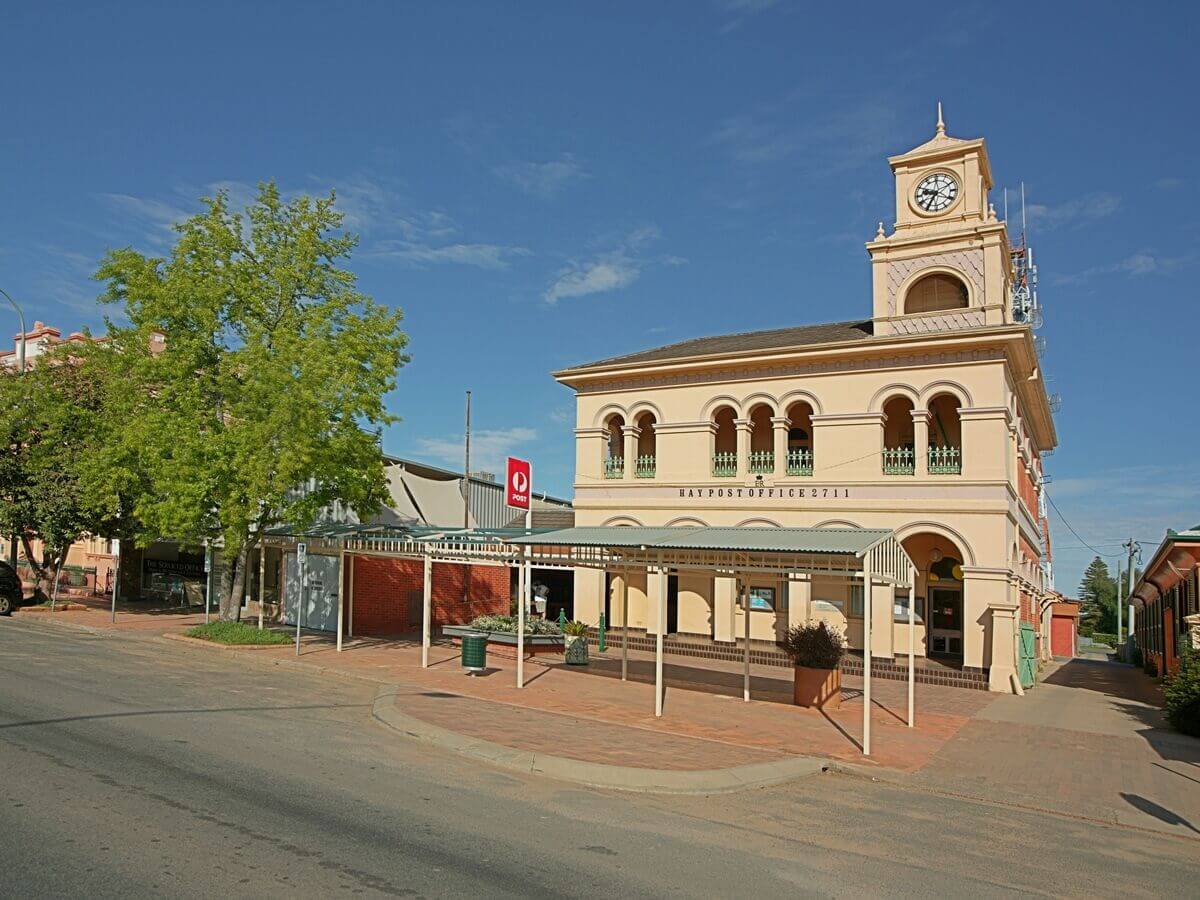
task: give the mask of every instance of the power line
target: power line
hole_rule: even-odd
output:
[[[1086,547],[1098,556],[1105,557],[1118,557],[1123,554],[1104,554],[1086,541],[1082,537],[1073,527],[1059,508],[1050,495],[1048,491],[1044,493],[1048,501],[1068,530]]]

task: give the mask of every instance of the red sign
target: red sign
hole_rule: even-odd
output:
[[[529,510],[531,503],[531,463],[527,461],[509,457],[507,461],[506,474],[506,505],[513,508]]]

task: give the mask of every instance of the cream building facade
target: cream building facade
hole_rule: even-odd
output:
[[[948,136],[939,115],[936,133],[929,142],[889,160],[895,179],[895,225],[866,244],[872,272],[871,318],[698,339],[562,370],[554,377],[577,392],[575,508],[577,525],[894,528],[918,568],[916,650],[979,676],[994,690],[1015,690],[1022,621],[1045,633],[1050,551],[1042,490],[1042,458],[1058,441],[1031,327],[1014,308],[1012,247],[989,199],[992,177],[985,142]],[[821,618],[845,631],[851,647],[862,651],[862,604],[872,603],[872,656],[884,660],[908,653],[907,598],[878,585],[867,599],[859,587],[796,576],[774,583],[752,583],[748,611],[739,607],[732,579],[656,573],[630,579],[629,623],[620,622],[620,573],[576,572],[575,616],[596,625],[602,613],[609,624],[735,643],[748,613],[752,640],[775,641],[792,624]],[[668,579],[668,622],[659,622],[655,611],[660,579]]]

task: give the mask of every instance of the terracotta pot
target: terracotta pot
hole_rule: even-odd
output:
[[[801,706],[825,709],[839,709],[841,699],[840,668],[822,669],[794,666],[794,703]]]

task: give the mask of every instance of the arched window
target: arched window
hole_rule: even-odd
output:
[[[774,470],[773,436],[771,419],[774,411],[765,404],[758,404],[751,410],[750,419],[751,424],[749,470],[750,474],[771,474]]]
[[[638,441],[638,454],[635,463],[635,478],[654,478],[656,474],[656,439],[655,428],[657,423],[654,414],[650,412],[643,412],[635,421],[639,430]]]
[[[613,414],[607,420],[605,426],[607,433],[604,450],[604,457],[603,461],[604,477],[613,479],[624,477],[625,468],[624,451],[624,438],[623,433],[625,422],[624,418],[619,414]]]
[[[930,474],[961,474],[962,457],[961,424],[959,412],[959,400],[950,394],[941,394],[934,397],[929,403],[929,449],[928,470]]]
[[[918,279],[909,289],[905,297],[904,310],[905,314],[925,313],[966,308],[969,304],[969,296],[966,285],[957,277],[944,273],[934,273]]]
[[[809,476],[813,475],[812,407],[806,402],[800,401],[790,405],[786,412],[789,424],[787,447],[787,474]]]
[[[912,401],[907,396],[899,395],[890,398],[883,404],[884,426],[883,474],[915,475],[915,444]]]
[[[715,425],[712,460],[714,477],[737,477],[737,439],[735,422],[736,414],[732,407],[722,406],[714,412],[713,420]]]

